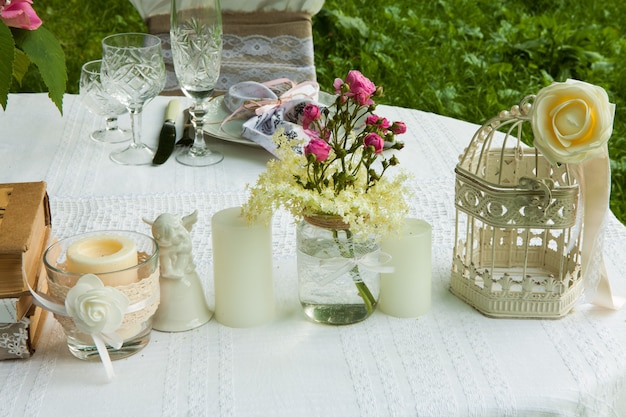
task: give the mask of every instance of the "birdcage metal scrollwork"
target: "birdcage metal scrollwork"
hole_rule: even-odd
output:
[[[477,130],[456,167],[455,195],[456,217],[455,240],[451,279],[451,292],[487,316],[521,318],[558,318],[568,313],[582,294],[579,184],[567,164],[553,165],[536,149],[524,143],[523,136],[528,130],[529,114],[534,96],[528,96],[517,105],[489,120]]]

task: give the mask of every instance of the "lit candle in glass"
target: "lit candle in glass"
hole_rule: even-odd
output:
[[[138,281],[137,269],[132,268],[138,264],[138,256],[136,246],[132,239],[123,236],[105,235],[87,237],[73,243],[67,250],[67,263],[66,267],[68,272],[87,274],[102,274],[101,279],[104,285],[109,286],[129,285]]]
[[[378,307],[383,313],[402,318],[415,318],[428,312],[431,307],[431,284],[432,256],[431,226],[425,221],[412,218],[406,218],[400,235],[390,237],[383,241],[381,245],[382,251],[388,253],[392,258],[389,265],[394,267],[394,272],[381,274],[380,293]]]
[[[152,325],[152,317],[159,304],[159,288],[158,245],[156,241],[147,235],[135,232],[118,230],[89,232],[65,238],[53,244],[46,249],[43,258],[47,276],[49,294],[54,302],[64,307],[67,295],[82,277],[88,274],[94,274],[106,287],[113,287],[128,298],[131,310],[123,310],[124,318],[121,326],[113,331],[124,341],[121,347],[108,345],[107,349],[112,360],[128,356],[141,349],[149,342]],[[81,359],[89,359],[97,349],[96,342],[91,333],[82,333],[74,320],[74,316],[57,315],[57,319],[62,325],[67,337],[68,346],[72,354]],[[80,290],[83,295],[95,291],[83,300],[88,311],[87,305],[100,297],[98,287],[93,285],[96,281],[92,279],[87,287]],[[107,319],[107,314],[93,317],[95,321]],[[76,297],[73,306],[76,310]]]

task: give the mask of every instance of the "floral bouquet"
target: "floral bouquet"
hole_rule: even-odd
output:
[[[400,228],[409,208],[404,200],[406,174],[388,175],[388,170],[400,163],[394,153],[403,148],[403,143],[396,141],[395,136],[406,132],[405,123],[398,121],[392,122],[373,113],[376,107],[374,99],[382,94],[382,88],[376,86],[359,72],[354,70],[349,72],[345,80],[336,79],[334,83],[336,98],[330,106],[324,107],[310,103],[304,109],[302,119],[304,138],[296,138],[279,130],[274,136],[279,159],[270,161],[266,170],[251,189],[249,200],[243,207],[244,214],[251,219],[268,214],[278,207],[286,208],[296,219],[304,219],[298,227],[298,274],[300,278],[300,299],[307,315],[316,321],[337,324],[344,324],[361,320],[370,315],[376,304],[376,297],[368,286],[377,288],[378,273],[382,271],[381,265],[385,262],[376,239]],[[305,231],[307,225],[314,225],[318,232]],[[351,299],[356,284],[359,299]],[[341,301],[332,301],[341,294],[346,294]]]
[[[42,26],[42,22],[32,7],[32,0],[0,0],[0,58],[0,105],[6,110],[8,95],[14,78],[19,84],[26,73],[31,62],[36,65],[44,82],[49,90],[49,96],[61,113],[62,111],[62,102],[65,91],[67,79],[65,56],[60,44],[50,32]]]
[[[384,176],[388,169],[399,164],[395,154],[388,156],[384,153],[385,149],[399,150],[403,148],[403,143],[395,141],[395,136],[406,132],[406,125],[401,121],[392,122],[373,113],[376,107],[373,98],[382,95],[382,88],[377,87],[357,70],[351,70],[345,80],[335,79],[334,87],[337,97],[331,106],[325,107],[309,103],[304,109],[302,124],[306,137],[293,139],[279,131],[273,136],[278,146],[277,152],[279,159],[270,161],[266,172],[261,174],[255,186],[251,188],[251,195],[244,209],[246,216],[253,218],[282,206],[298,219],[304,216],[323,215],[339,216],[345,224],[350,226],[352,232],[360,236],[383,235],[399,227],[408,210],[403,196],[406,190],[403,184],[406,176],[401,173],[391,178]]]

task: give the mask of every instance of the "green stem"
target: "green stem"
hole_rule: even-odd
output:
[[[357,264],[350,271],[351,277],[358,291],[359,295],[363,300],[369,314],[373,313],[375,307],[377,303],[375,298],[365,283],[362,279]],[[348,252],[341,251],[344,257],[354,258],[354,249],[352,240],[352,234],[350,230],[344,230],[348,243]],[[333,228],[333,236],[340,250],[345,246],[340,244],[338,237],[338,231]]]
[[[357,265],[350,272],[357,288],[360,296],[363,300],[367,309],[368,313],[372,314],[376,305],[376,301],[373,295],[365,283],[360,277]],[[353,272],[356,270],[356,279]]]

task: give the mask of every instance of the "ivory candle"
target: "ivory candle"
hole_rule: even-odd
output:
[[[251,223],[241,215],[241,207],[232,207],[216,213],[212,218],[212,237],[215,293],[215,319],[228,327],[251,327],[271,321],[274,316],[274,304],[271,225],[262,220]]]
[[[123,236],[111,235],[90,236],[75,242],[67,248],[67,256],[66,267],[69,272],[85,274],[91,273],[98,275],[105,286],[113,286],[128,285],[138,281],[137,269],[128,269],[138,265],[138,256],[136,246],[132,239]]]
[[[408,217],[404,223],[401,235],[388,238],[381,243],[381,249],[392,257],[390,265],[394,267],[394,273],[381,274],[380,293],[378,307],[382,312],[396,317],[409,318],[415,318],[428,312],[431,307],[431,279],[432,259],[431,226],[425,221]]]

